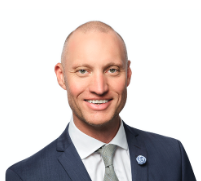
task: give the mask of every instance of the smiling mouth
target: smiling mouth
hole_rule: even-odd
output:
[[[90,103],[93,104],[97,104],[98,105],[106,103],[112,100],[113,99],[108,99],[110,100],[85,100],[85,101]]]

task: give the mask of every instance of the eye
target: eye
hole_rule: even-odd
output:
[[[88,71],[85,71],[87,70],[81,69],[77,71],[80,72],[78,73],[84,74]]]
[[[114,73],[118,71],[115,69],[109,69],[110,74],[111,73]]]

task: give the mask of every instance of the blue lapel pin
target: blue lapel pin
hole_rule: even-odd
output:
[[[139,165],[142,165],[146,163],[146,158],[144,156],[140,155],[136,158],[136,162],[137,161]]]

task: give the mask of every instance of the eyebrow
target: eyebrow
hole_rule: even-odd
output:
[[[71,68],[76,69],[78,67],[87,67],[92,68],[92,66],[88,64],[76,64]]]
[[[123,63],[117,63],[111,62],[107,64],[103,67],[117,66],[121,68],[123,68]]]
[[[123,65],[123,63],[120,63],[111,62],[107,63],[105,66],[104,64],[104,68],[106,68],[112,66],[117,66],[121,68],[125,67]],[[78,67],[85,67],[92,68],[92,66],[88,64],[84,63],[85,64],[77,64],[72,67],[74,69],[76,69]]]

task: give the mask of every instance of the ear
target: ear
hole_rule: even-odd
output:
[[[58,84],[65,90],[66,90],[66,87],[64,77],[64,71],[61,63],[57,63],[55,66],[54,70],[57,77]]]
[[[131,62],[132,61],[128,60],[127,67],[127,86],[129,86],[131,79],[132,72],[130,66]]]

